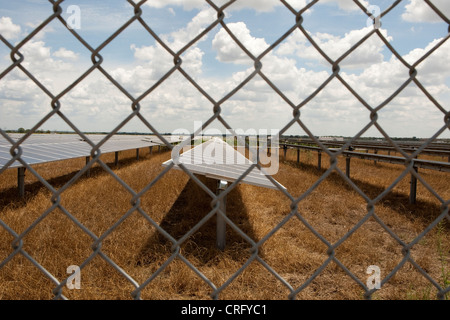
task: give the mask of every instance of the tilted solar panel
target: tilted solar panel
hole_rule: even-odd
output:
[[[181,169],[177,164],[182,163],[190,172],[219,180],[224,180],[232,183],[240,177],[253,163],[243,155],[221,139],[219,138],[214,138],[181,154],[178,159],[171,159],[163,163],[163,167],[175,163],[174,168]],[[258,168],[254,167],[240,182],[268,188],[277,189],[276,185]]]
[[[22,150],[21,159],[30,165],[64,160],[82,157],[89,157],[93,148],[88,142],[83,140],[79,135],[73,134],[33,134],[26,138],[19,146]],[[117,135],[111,137],[99,147],[102,154],[156,146],[160,144],[144,140],[144,135]],[[10,150],[12,146],[10,142],[4,138],[0,136],[0,170],[12,159]],[[95,144],[99,143],[107,135],[96,135],[87,135],[88,139]],[[13,134],[9,136],[16,142],[24,136],[21,134]],[[8,168],[13,168],[23,166],[18,160],[9,165]]]

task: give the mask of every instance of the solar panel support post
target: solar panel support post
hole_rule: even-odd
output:
[[[262,150],[260,146],[258,146],[257,149],[257,163],[260,163],[260,154],[261,150]]]
[[[300,161],[300,148],[297,148],[297,163],[301,162]]]
[[[417,183],[417,179],[414,174],[411,174],[410,188],[410,192],[409,203],[412,204],[416,204]],[[418,168],[417,167],[413,167],[413,169],[416,171],[414,172],[418,172]]]
[[[351,157],[347,156],[346,159],[346,175],[349,179],[350,177],[350,165]]]
[[[119,161],[119,157],[118,156],[119,152],[116,151],[115,154],[115,160],[114,165],[117,166]]]
[[[321,163],[322,153],[319,149],[318,154],[318,170],[321,170]]]
[[[226,223],[224,218],[220,213],[216,213],[216,242],[217,248],[223,251],[225,249],[226,237]],[[228,184],[228,182],[223,180],[217,180],[217,189],[216,194],[219,195],[227,188]],[[220,201],[220,208],[221,210],[225,215],[226,211],[226,194]]]
[[[136,151],[136,160],[139,160],[139,148],[137,148]]]
[[[85,162],[86,166],[87,166],[90,160],[90,158],[88,155],[85,159]],[[89,168],[86,173],[89,178],[90,175],[90,168]]]
[[[150,145],[149,150],[150,155],[152,155],[152,151],[153,147],[151,146]]]
[[[18,170],[18,189],[19,195],[20,197],[24,197],[25,193],[25,174],[26,168],[24,167],[19,167]]]

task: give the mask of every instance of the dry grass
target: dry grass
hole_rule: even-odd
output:
[[[89,177],[83,176],[61,195],[61,206],[96,236],[107,234],[101,245],[101,251],[141,285],[171,257],[171,244],[140,212],[134,211],[116,228],[110,228],[131,209],[131,194],[101,167],[96,166]],[[23,249],[60,282],[67,277],[66,268],[71,265],[80,265],[92,256],[94,240],[79,227],[59,208],[45,216],[23,239]],[[140,206],[148,216],[176,239],[181,237],[211,210],[211,198],[183,172],[171,170],[141,198]],[[347,234],[367,213],[367,202],[334,171],[298,205],[298,211],[314,229],[333,245]],[[328,258],[327,246],[294,216],[262,244],[258,255],[294,288],[301,287]],[[215,248],[215,223],[214,217],[182,244],[181,254],[219,288],[250,259],[250,244],[231,228],[227,227],[227,247],[223,252]],[[367,280],[366,268],[371,265],[379,265],[383,279],[403,260],[402,247],[374,218],[370,218],[334,250],[335,257],[363,283]],[[282,192],[248,185],[240,185],[228,194],[227,213],[234,223],[254,241],[260,241],[291,212],[289,199]],[[417,205],[408,204],[410,175],[406,175],[375,207],[375,214],[403,241],[410,242],[441,214],[439,201],[419,183]],[[18,234],[22,233],[52,205],[50,191],[28,172],[26,198],[21,200],[16,194],[16,170],[8,170],[0,176],[0,218]],[[98,254],[81,270],[81,290],[71,290],[65,287],[62,293],[71,299],[130,299],[135,286]],[[152,281],[141,292],[142,299],[209,299],[213,289],[177,257]],[[19,254],[0,268],[0,299],[51,299],[55,285],[24,256]],[[257,261],[253,262],[218,295],[222,299],[286,299],[290,291]],[[411,257],[441,286],[448,286],[450,250],[449,223],[445,221],[429,232],[411,250]],[[332,260],[308,286],[297,295],[297,299],[363,299],[364,290]],[[134,190],[140,191],[162,171],[161,163],[171,157],[169,152],[149,154],[142,153],[139,161],[133,160],[134,152],[121,155],[122,160],[117,169],[113,164],[113,155],[104,155],[103,159],[121,179]],[[373,299],[435,299],[437,290],[426,278],[408,262],[374,295]],[[317,170],[315,153],[302,153],[300,166],[295,161],[297,155],[293,152],[282,162],[275,177],[296,198],[309,189],[326,170],[328,160],[324,155],[322,171]],[[403,171],[399,166],[352,159],[352,180],[369,198],[374,198],[391,184]],[[84,158],[60,163],[36,166],[36,171],[58,190],[84,165]],[[446,202],[450,197],[449,174],[421,169],[420,174]],[[11,245],[13,237],[0,226],[0,263],[14,251]],[[209,180],[203,180],[208,187],[215,189]],[[345,160],[338,165],[344,170]]]

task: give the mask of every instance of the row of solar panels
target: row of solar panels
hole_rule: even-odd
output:
[[[21,159],[30,165],[90,156],[92,150],[92,146],[78,135],[74,134],[32,134],[19,145],[22,150]],[[162,145],[163,143],[157,136],[139,135],[115,135],[108,139],[100,148],[102,154]],[[12,144],[2,136],[0,136],[0,171],[12,160],[11,151]],[[104,135],[91,134],[93,135],[85,135],[88,139],[97,144],[106,136]],[[163,136],[170,143],[174,143],[179,142],[186,138],[182,136]],[[16,142],[24,136],[21,134],[11,134],[10,137]],[[8,168],[22,167],[22,165],[18,160],[13,163],[9,164]]]

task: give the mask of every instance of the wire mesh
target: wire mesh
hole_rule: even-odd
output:
[[[370,299],[377,289],[370,288],[336,257],[335,250],[348,239],[371,217],[402,247],[403,257],[393,270],[381,280],[382,287],[408,262],[436,289],[438,298],[443,299],[450,290],[448,286],[444,287],[429,275],[411,256],[411,249],[442,221],[450,218],[448,210],[449,200],[443,199],[414,168],[413,159],[433,143],[440,134],[450,129],[450,112],[440,104],[418,79],[417,67],[448,40],[450,32],[412,65],[405,61],[379,29],[379,22],[400,4],[401,0],[395,1],[375,18],[360,0],[353,1],[373,22],[374,28],[335,60],[329,57],[304,26],[304,14],[320,1],[311,1],[301,10],[294,9],[287,0],[280,1],[292,14],[292,24],[287,31],[256,57],[239,39],[226,24],[225,13],[228,7],[238,0],[231,0],[220,6],[209,0],[204,1],[217,13],[216,20],[177,51],[173,50],[152,28],[142,17],[144,1],[135,2],[131,0],[126,1],[133,13],[125,23],[97,47],[92,47],[63,17],[62,0],[50,0],[49,16],[19,43],[13,44],[0,34],[0,41],[10,49],[11,64],[0,74],[0,81],[11,72],[18,69],[51,99],[51,110],[16,142],[4,130],[0,129],[1,136],[10,143],[11,160],[0,170],[0,175],[17,160],[51,192],[52,205],[46,210],[22,232],[18,233],[0,218],[0,226],[13,237],[10,254],[0,262],[0,269],[4,268],[11,260],[20,255],[29,261],[47,278],[54,283],[54,299],[66,299],[63,289],[72,278],[59,279],[49,271],[29,252],[23,248],[23,239],[52,212],[59,210],[91,239],[92,254],[79,266],[82,273],[94,258],[101,258],[114,269],[135,288],[130,294],[134,299],[140,299],[142,290],[155,280],[175,259],[180,260],[211,288],[211,298],[216,299],[252,262],[257,262],[271,274],[290,292],[287,298],[293,299],[314,281],[332,261],[363,289],[365,298]],[[300,126],[330,159],[330,166],[307,191],[298,197],[279,187],[290,203],[290,213],[258,242],[248,235],[222,211],[220,203],[254,167],[263,168],[257,163],[253,164],[242,176],[223,192],[216,194],[182,164],[178,166],[212,198],[210,212],[191,229],[179,239],[170,234],[153,219],[151,213],[145,211],[141,205],[141,197],[171,170],[173,165],[167,167],[141,191],[136,191],[102,160],[100,150],[103,144],[133,119],[139,119],[149,130],[160,138],[168,149],[172,150],[173,146],[141,112],[140,102],[176,73],[182,75],[211,105],[211,112],[208,119],[192,136],[207,128],[214,121],[219,121],[227,130],[234,131],[220,107],[258,75],[262,78],[279,97],[291,108],[292,118],[280,131],[280,136],[294,126]],[[102,50],[133,23],[139,23],[147,32],[173,59],[173,66],[152,86],[136,98],[116,80],[103,66]],[[22,144],[51,117],[59,117],[77,134],[92,147],[91,159],[82,170],[60,188],[56,189],[22,158]],[[24,62],[27,57],[21,52],[24,46],[35,38],[39,32],[53,21],[59,21],[67,30],[69,36],[75,39],[90,52],[92,65],[60,93],[54,93],[25,67]],[[222,28],[253,63],[254,70],[232,90],[218,100],[214,99],[189,73],[184,67],[182,55],[216,27]],[[296,30],[300,31],[327,62],[332,71],[328,78],[300,103],[293,102],[266,76],[262,60]],[[97,144],[92,141],[65,115],[61,99],[87,78],[93,71],[98,71],[128,99],[131,107],[128,115]],[[62,203],[63,194],[95,164],[99,165],[131,195],[130,209],[105,231],[99,235],[89,229],[67,210]],[[339,149],[332,151],[316,137],[302,119],[301,110],[330,84],[333,79],[338,80],[367,110],[371,121]],[[231,228],[251,246],[250,255],[242,266],[219,286],[202,273],[198,267],[183,255],[180,249],[190,236],[215,215],[220,215]],[[389,96],[376,107],[368,103],[340,74],[340,63],[371,37],[378,37],[388,49],[409,71],[409,77]],[[102,250],[102,244],[133,212],[137,212],[171,243],[171,256],[144,281],[138,282]],[[405,168],[402,174],[387,188],[372,200],[338,167],[338,158],[371,127],[376,128],[405,160]],[[363,218],[335,243],[331,243],[310,224],[301,212],[299,205],[334,171],[363,198],[367,206],[367,212]],[[293,286],[266,262],[259,252],[261,247],[291,219],[297,219],[327,247],[327,258],[301,286]],[[383,128],[377,121],[379,113],[410,84],[414,83],[442,114],[444,121],[442,127],[413,153],[407,153]],[[441,214],[424,230],[410,242],[404,242],[377,214],[374,207],[408,174],[414,175],[441,204]],[[450,21],[431,1],[424,1],[448,26]]]

